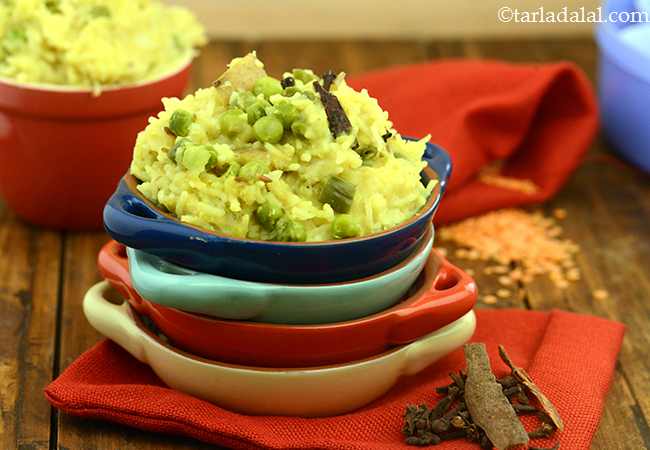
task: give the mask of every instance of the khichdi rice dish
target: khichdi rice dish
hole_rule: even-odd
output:
[[[423,185],[419,174],[426,165],[422,158],[428,136],[419,141],[405,141],[393,128],[387,114],[365,90],[356,91],[346,84],[345,75],[328,72],[320,78],[310,70],[295,69],[278,80],[267,75],[261,62],[251,53],[230,63],[227,71],[209,88],[201,89],[183,99],[163,98],[165,109],[138,135],[130,172],[140,181],[138,188],[143,195],[184,222],[235,237],[279,241],[317,241],[363,236],[391,228],[412,217],[428,201],[436,181]]]
[[[195,48],[205,43],[204,31],[193,15],[186,9],[167,5],[151,0],[7,0],[0,3],[0,76],[25,83],[39,83],[91,87],[98,91],[100,86],[129,84],[154,79],[181,67],[194,55]]]

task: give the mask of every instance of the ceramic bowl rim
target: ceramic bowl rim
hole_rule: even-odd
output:
[[[263,282],[236,279],[239,283],[261,285],[269,287],[271,286],[281,288],[299,288],[303,289],[316,288],[330,288],[336,286],[345,286],[365,283],[388,276],[403,269],[413,262],[416,258],[426,252],[429,247],[433,251],[433,242],[435,238],[434,224],[430,223],[423,235],[415,250],[399,263],[386,269],[381,272],[363,277],[338,282],[320,283],[285,283]],[[139,249],[127,247],[118,243],[120,245],[125,247],[128,255],[130,252],[144,254],[148,257],[153,257],[161,260],[172,267],[206,276],[215,277],[228,278],[222,276],[185,268],[175,263],[165,260],[158,256]],[[423,267],[427,264],[429,257],[425,258]],[[130,261],[130,255],[126,258]],[[129,262],[129,271],[131,266]]]
[[[61,84],[61,85],[50,83],[26,82],[17,81],[11,78],[0,76],[0,86],[4,86],[17,89],[45,93],[70,94],[86,94],[93,95],[96,91],[91,87],[87,87]],[[183,72],[190,66],[197,55],[197,51],[193,51],[188,57],[183,59],[178,65],[153,78],[125,84],[100,85],[99,88],[100,95],[111,92],[115,92],[123,90],[136,89],[155,84],[174,77]]]
[[[191,360],[214,366],[226,368],[257,372],[307,372],[328,370],[365,364],[371,361],[379,360],[399,351],[424,338],[424,336],[412,343],[401,345],[376,355],[357,360],[351,362],[317,366],[291,367],[286,368],[278,367],[261,367],[230,363],[212,360],[201,356],[190,353],[163,341],[144,325],[139,315],[128,302],[124,300],[128,305],[128,310],[130,315],[136,326],[156,343],[173,353]]]
[[[108,281],[104,280],[94,285],[91,289],[96,287],[100,290],[103,301],[110,302],[125,309],[125,313],[133,324],[148,339],[155,345],[172,354],[176,357],[180,357],[191,362],[203,364],[212,367],[234,371],[253,373],[269,373],[273,374],[292,373],[320,373],[345,369],[372,363],[378,362],[399,352],[407,352],[410,347],[417,344],[430,337],[430,335],[457,323],[469,316],[475,316],[474,307],[464,314],[448,324],[410,343],[397,346],[381,353],[357,360],[349,362],[327,365],[281,368],[283,367],[260,367],[222,362],[213,360],[189,353],[164,342],[143,323],[139,314],[134,309],[128,300],[123,297]],[[105,297],[107,292],[119,298],[121,303],[113,302]],[[144,362],[149,366],[149,362]]]
[[[326,246],[340,246],[369,241],[388,236],[412,225],[435,209],[442,198],[441,185],[438,175],[431,167],[427,166],[421,171],[426,173],[432,180],[431,175],[435,176],[437,183],[427,201],[413,216],[397,225],[386,230],[359,237],[334,240],[329,240],[306,242],[295,242],[269,241],[235,237],[209,230],[199,226],[182,222],[171,214],[164,211],[159,208],[137,190],[137,178],[128,172],[124,176],[120,182],[124,183],[130,194],[135,196],[160,215],[178,225],[201,232],[213,238],[217,238],[231,243],[248,244],[282,247],[307,248],[314,248]]]
[[[394,314],[402,309],[412,307],[412,303],[421,298],[433,288],[436,277],[446,259],[433,248],[422,270],[412,285],[417,285],[420,278],[424,277],[422,283],[413,294],[405,296],[392,306],[372,314],[349,320],[320,324],[291,324],[256,322],[244,320],[238,321],[217,318],[206,314],[196,313],[158,304],[148,299],[141,297],[145,301],[159,314],[163,315],[165,310],[169,310],[176,314],[186,316],[188,320],[200,321],[203,326],[215,326],[219,324],[236,322],[241,327],[263,329],[295,330],[316,329],[326,330],[345,327],[360,326],[368,322],[375,321],[384,316]],[[168,316],[164,315],[165,320],[170,320]]]
[[[129,317],[141,332],[153,341],[153,343],[176,355],[195,362],[199,362],[214,367],[251,372],[277,373],[292,372],[290,373],[307,372],[321,372],[361,366],[373,362],[377,362],[392,355],[401,351],[407,351],[410,346],[417,344],[431,336],[430,334],[437,333],[442,329],[454,324],[465,318],[467,315],[475,313],[473,308],[469,311],[443,327],[423,336],[416,340],[407,344],[400,345],[375,355],[370,356],[357,360],[335,364],[314,366],[292,367],[285,368],[281,367],[261,367],[223,362],[209,359],[187,352],[161,340],[161,338],[152,332],[142,321],[140,315],[134,309],[132,305],[118,293],[120,298],[127,307]],[[115,291],[109,284],[107,289]]]

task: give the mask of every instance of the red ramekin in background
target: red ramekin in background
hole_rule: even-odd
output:
[[[104,204],[129,166],[137,133],[147,125],[147,119],[162,110],[161,97],[180,97],[187,86],[191,65],[191,60],[177,70],[154,80],[117,87],[106,87],[98,97],[89,89],[62,86],[15,83],[4,79],[0,80],[0,197],[18,215],[29,222],[48,227],[67,230],[98,229],[102,226],[102,211]]]

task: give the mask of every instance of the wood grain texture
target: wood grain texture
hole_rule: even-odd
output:
[[[42,394],[42,388],[52,378],[53,356],[55,348],[56,316],[60,266],[61,238],[57,233],[40,231],[24,225],[10,212],[0,205],[0,248],[3,262],[0,266],[0,448],[9,449],[17,447],[32,448],[45,448],[49,446],[51,409]]]
[[[41,230],[22,223],[0,206],[0,448],[127,449],[209,448],[190,439],[156,435],[117,425],[83,420],[51,412],[42,395],[42,388],[80,354],[102,338],[86,322],[81,309],[81,301],[86,290],[99,279],[95,264],[96,253],[108,237],[103,233],[61,233]],[[593,146],[585,162],[555,199],[540,208],[548,212],[559,206],[566,209],[569,216],[561,223],[566,236],[580,243],[582,250],[576,259],[583,278],[565,290],[556,289],[550,282],[539,280],[527,286],[511,286],[512,296],[494,306],[483,305],[479,307],[524,307],[543,310],[561,308],[623,321],[628,328],[604,414],[592,447],[597,450],[650,448],[650,363],[647,346],[650,339],[650,178],[612,158],[608,144],[600,137]],[[271,74],[279,76],[285,69],[296,66],[311,67],[321,72],[330,68],[354,74],[396,64],[420,62],[428,59],[466,57],[503,59],[515,62],[565,60],[573,61],[585,70],[590,79],[596,80],[596,46],[588,39],[553,41],[535,39],[526,41],[479,41],[475,40],[423,42],[338,41],[284,42],[229,41],[209,44],[194,66],[190,90],[209,85],[232,57],[256,48]],[[453,245],[437,242],[446,247],[452,261],[474,272],[481,294],[494,293],[500,287],[495,276],[483,273],[488,263],[456,258]],[[594,289],[606,289],[610,295],[606,300],[595,300]]]

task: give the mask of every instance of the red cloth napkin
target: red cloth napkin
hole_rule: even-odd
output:
[[[496,62],[463,60],[438,62],[394,68],[350,78],[350,84],[356,88],[366,88],[389,113],[396,129],[405,135],[417,137],[432,134],[431,141],[442,146],[451,154],[454,166],[449,189],[442,202],[435,221],[444,223],[483,213],[494,209],[542,202],[555,194],[580,162],[597,129],[597,107],[590,83],[580,69],[570,63],[535,65],[515,65]],[[532,180],[539,189],[533,195],[489,185],[478,180],[477,175],[487,164],[503,159],[502,176]]]
[[[155,432],[186,435],[208,442],[236,448],[357,449],[405,449],[401,432],[402,414],[406,404],[432,403],[436,400],[434,387],[448,383],[447,373],[464,368],[463,352],[459,349],[416,376],[404,378],[385,396],[356,412],[332,418],[309,419],[284,417],[247,416],[227,411],[212,404],[167,388],[151,370],[110,341],[103,341],[81,356],[47,387],[45,394],[51,404],[67,413],[85,417],[104,419]],[[497,344],[504,344],[515,363],[527,369],[534,380],[557,407],[567,428],[559,436],[562,449],[588,449],[599,420],[624,332],[624,325],[599,318],[559,311],[549,313],[520,310],[480,310],[478,314],[478,326],[473,340],[487,344],[494,369],[504,373],[508,371],[497,356]],[[476,445],[458,441],[448,441],[435,449],[477,449]],[[553,441],[537,441],[544,446]]]

